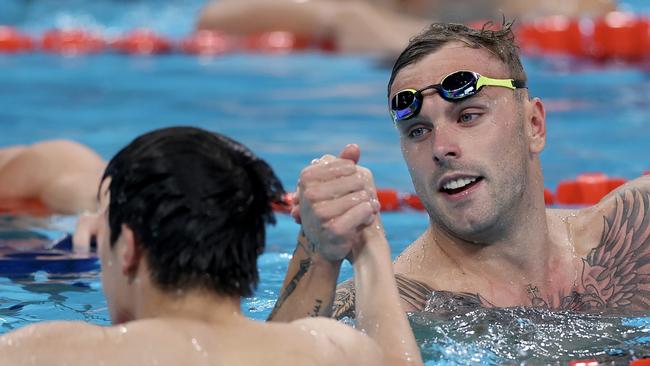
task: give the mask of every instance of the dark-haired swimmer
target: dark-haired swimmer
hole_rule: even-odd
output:
[[[78,214],[83,212],[96,210],[96,191],[105,163],[96,153],[87,147],[76,142],[64,140],[53,140],[41,142],[30,146],[13,146],[0,149],[0,211],[15,213],[60,214]]]
[[[366,334],[326,318],[309,318],[286,324],[256,322],[242,315],[240,309],[241,296],[251,296],[258,279],[257,259],[264,249],[266,223],[275,222],[271,203],[280,199],[284,189],[270,167],[244,146],[221,135],[194,128],[180,127],[158,130],[139,137],[119,152],[109,163],[103,175],[99,196],[100,212],[91,231],[97,236],[103,286],[114,327],[104,327],[78,322],[54,322],[32,325],[0,337],[0,365],[237,365],[422,365],[419,352],[407,320],[400,308],[387,245],[379,228],[362,224],[359,229],[373,239],[373,245],[354,247],[357,296],[358,325]],[[302,316],[319,312],[320,303],[315,303]],[[376,212],[368,207],[366,221],[372,221]],[[382,306],[375,306],[381,297]],[[308,260],[300,265],[309,267]]]
[[[422,30],[434,19],[449,22],[463,22],[497,18],[502,14],[523,20],[549,15],[584,16],[601,16],[616,9],[615,0],[556,0],[534,1],[510,0],[273,0],[220,0],[210,2],[202,11],[197,23],[197,28],[223,31],[232,34],[250,34],[272,31],[288,31],[315,39],[333,39],[339,52],[374,53],[397,55],[407,45],[409,38]]]
[[[527,79],[510,29],[476,31],[461,25],[437,23],[414,39],[396,61],[388,87],[388,106],[400,139],[402,151],[416,191],[429,216],[429,227],[395,260],[394,267],[404,311],[447,311],[461,308],[526,306],[586,312],[625,313],[650,310],[650,175],[633,180],[607,195],[596,205],[580,209],[554,209],[545,207],[540,156],[546,142],[546,117],[543,101],[532,96],[525,86]],[[355,203],[348,198],[373,197],[375,188],[366,183],[367,170],[354,164],[360,151],[349,147],[340,158],[329,157],[304,169],[300,179],[299,214],[306,237],[299,240],[311,242],[311,247],[298,246],[287,277],[300,279],[296,285],[284,289],[272,318],[276,320],[290,320],[293,314],[304,312],[304,304],[320,299],[325,303],[319,315],[353,315],[354,283],[343,283],[334,297],[338,269],[349,247],[361,244],[373,245],[373,241],[340,224]],[[313,266],[296,277],[295,262],[311,259]]]

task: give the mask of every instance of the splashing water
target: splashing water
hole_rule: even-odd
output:
[[[518,307],[519,308],[493,309],[483,308],[465,312],[438,314],[421,312],[411,314],[409,318],[426,364],[455,365],[477,364],[488,365],[519,364],[525,365],[564,364],[571,359],[597,359],[601,362],[612,362],[625,364],[633,357],[640,357],[650,354],[650,318],[633,318],[589,314]]]

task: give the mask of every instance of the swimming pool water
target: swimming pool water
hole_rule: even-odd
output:
[[[389,71],[379,60],[367,57],[326,55],[313,53],[279,56],[253,55],[230,55],[209,59],[180,55],[138,57],[104,54],[73,58],[36,53],[0,57],[0,146],[29,143],[51,138],[69,138],[88,144],[107,159],[136,135],[154,128],[180,124],[198,126],[218,131],[245,143],[271,163],[289,191],[293,189],[300,170],[314,157],[336,152],[350,141],[362,147],[362,163],[374,171],[376,185],[410,193],[412,188],[384,102]],[[546,186],[554,188],[559,181],[590,170],[632,179],[650,168],[648,150],[650,89],[648,65],[600,64],[564,58],[525,60],[531,93],[545,100],[548,112],[548,143],[542,158]],[[458,314],[442,319],[419,313],[411,317],[424,353],[430,364],[497,363],[504,360],[552,360],[578,356],[585,348],[596,354],[646,352],[650,330],[645,317],[591,319],[569,314],[519,313],[517,309],[494,313],[490,311]],[[177,39],[189,32],[200,1],[88,1],[29,1],[0,1],[0,21],[11,23],[36,34],[55,25],[70,24],[98,27],[108,32],[120,32],[144,24]],[[0,333],[37,321],[59,319],[80,319],[103,325],[110,323],[95,268],[56,274],[41,270],[11,277],[0,272]],[[255,296],[243,302],[242,309],[253,318],[265,319],[274,303],[293,249],[298,228],[288,216],[280,215],[277,226],[270,228],[266,252],[259,260],[262,280]],[[17,246],[44,247],[74,229],[74,218],[64,217],[36,220],[5,217],[0,221],[0,249],[15,251]],[[395,256],[425,229],[427,216],[419,212],[407,211],[382,215]],[[623,5],[647,12],[644,1],[627,1]],[[348,265],[340,276],[343,280],[352,274]]]

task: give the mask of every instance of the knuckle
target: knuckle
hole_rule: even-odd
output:
[[[322,205],[315,205],[313,208],[314,215],[318,218],[321,219],[326,218],[328,210]]]
[[[345,235],[345,231],[343,226],[337,221],[333,221],[330,225],[329,230],[332,234],[332,235],[336,237],[340,237]]]
[[[303,196],[302,199],[306,201],[313,201],[317,200],[318,196],[317,190],[313,188],[307,188],[302,191]]]
[[[366,185],[365,181],[362,176],[358,175],[352,180],[352,182],[353,188],[356,190],[362,190]]]
[[[361,201],[365,201],[370,200],[371,196],[369,192],[366,190],[362,190],[358,192],[358,199]]]
[[[361,203],[362,212],[367,215],[371,215],[374,214],[373,208],[370,202],[368,201]]]
[[[299,184],[304,184],[304,182],[309,181],[313,175],[313,170],[311,166],[310,167],[304,168],[301,172],[299,178]]]

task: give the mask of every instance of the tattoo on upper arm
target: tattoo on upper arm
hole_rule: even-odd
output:
[[[336,319],[341,319],[345,317],[355,318],[355,292],[354,283],[351,279],[340,284],[337,288],[334,301],[332,312],[332,316]]]
[[[449,311],[460,307],[473,309],[483,306],[494,306],[478,294],[464,293],[458,293],[447,291],[435,291],[428,285],[422,282],[407,277],[401,274],[396,274],[395,277],[397,284],[399,294],[401,299],[412,306],[419,311]],[[333,311],[333,316],[337,319],[348,317],[355,318],[355,292],[354,283],[351,279],[338,286],[335,299]]]

